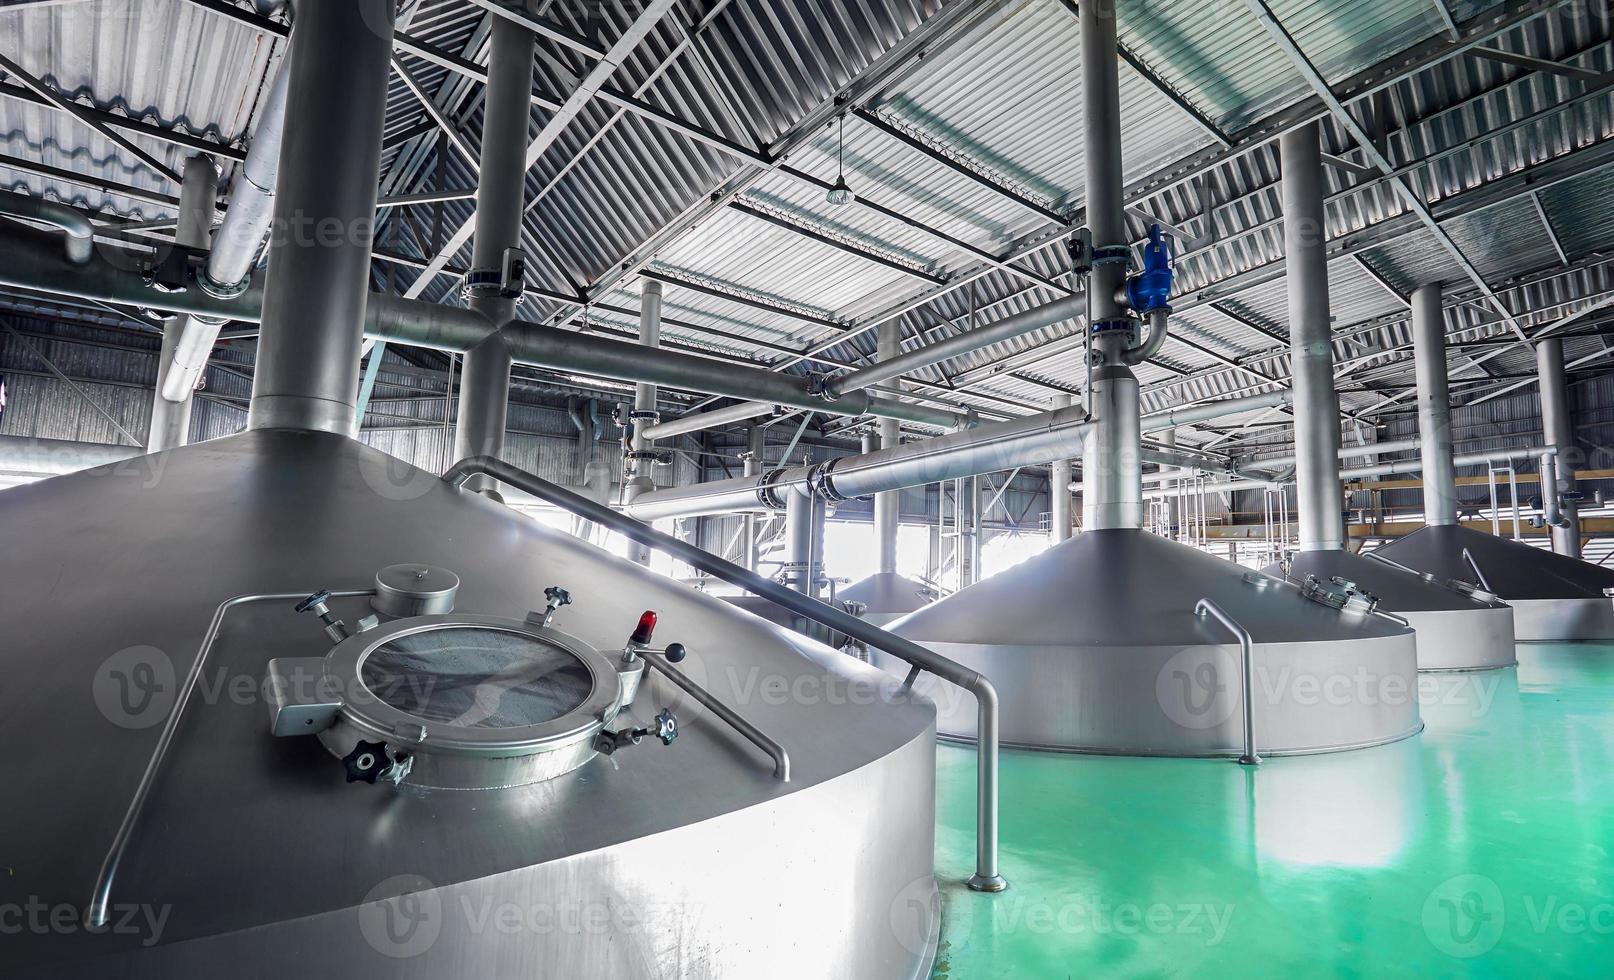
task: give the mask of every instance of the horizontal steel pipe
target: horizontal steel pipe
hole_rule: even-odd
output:
[[[1092,423],[1081,407],[1072,407],[978,427],[861,455],[840,458],[808,466],[654,492],[638,498],[627,512],[638,519],[649,520],[785,508],[786,493],[814,490],[835,501],[1042,463],[1058,458],[1078,455]]]
[[[1236,398],[1213,401],[1177,407],[1142,417],[1142,431],[1147,432],[1161,430],[1251,410],[1284,406],[1293,403],[1293,393],[1289,391],[1281,391]]]
[[[830,380],[825,389],[832,396],[850,394],[929,366],[1081,316],[1085,310],[1085,296],[1083,292],[1021,312]],[[692,414],[645,430],[646,439],[662,439],[763,416],[774,410],[775,406],[766,402],[754,401],[711,411]]]
[[[0,472],[49,476],[60,475],[128,459],[141,454],[142,450],[138,447],[16,436],[0,436]]]
[[[0,189],[0,214],[50,225],[64,232],[63,251],[66,258],[75,265],[82,265],[92,257],[94,228],[90,220],[74,208],[39,198]]]
[[[1086,305],[1085,291],[1074,294],[954,335],[943,340],[891,358],[831,380],[827,387],[831,393],[838,394],[859,390],[915,371],[1085,315]]]
[[[1354,446],[1342,446],[1338,454],[1340,459],[1346,459],[1363,456],[1375,456],[1391,452],[1399,452],[1419,450],[1421,443],[1419,438],[1413,438]],[[1240,465],[1246,468],[1263,469],[1293,465],[1296,461],[1296,456],[1292,454],[1280,456],[1254,459],[1243,461]]]
[[[650,350],[634,344],[513,320],[502,333],[517,363],[582,374],[778,404],[798,409],[853,416],[867,414],[947,429],[969,425],[973,420],[965,414],[891,399],[859,391],[834,399],[810,393],[804,379],[759,368],[665,349]],[[142,281],[143,253],[119,252],[119,262],[95,255],[83,265],[71,264],[50,234],[19,226],[0,229],[0,284],[158,311],[260,323],[263,297],[260,280],[235,297],[219,298],[199,289],[163,293]],[[493,325],[474,311],[385,294],[370,294],[365,309],[365,333],[376,340],[464,353],[495,333]]]

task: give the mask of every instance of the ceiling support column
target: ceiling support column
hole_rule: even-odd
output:
[[[1426,525],[1456,525],[1458,520],[1444,315],[1441,284],[1436,283],[1419,286],[1412,295],[1412,331],[1414,344],[1421,460],[1423,465],[1423,489]]]
[[[1545,444],[1557,447],[1556,486],[1542,485],[1542,495],[1572,490],[1577,458],[1568,401],[1567,386],[1562,339],[1546,339],[1536,345],[1537,368],[1539,377],[1541,412]],[[1553,551],[1576,559],[1581,557],[1580,523],[1577,504],[1567,501],[1560,507],[1567,526],[1554,526],[1551,531]]]

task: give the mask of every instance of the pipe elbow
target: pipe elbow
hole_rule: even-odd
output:
[[[14,218],[46,224],[61,230],[65,234],[64,249],[66,258],[74,265],[86,265],[93,256],[94,226],[88,218],[69,206],[31,196],[9,191],[0,191],[0,213]]]

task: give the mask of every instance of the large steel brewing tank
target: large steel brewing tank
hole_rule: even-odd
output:
[[[838,591],[837,598],[843,602],[856,602],[862,606],[861,618],[870,623],[882,627],[925,606],[935,599],[935,592],[928,587],[894,572],[884,572],[871,575]]]
[[[679,977],[796,976],[911,977],[927,968],[933,862],[934,707],[874,669],[776,628],[338,435],[267,428],[0,493],[0,597],[7,642],[0,646],[0,735],[11,748],[0,768],[8,805],[0,808],[0,906],[22,910],[23,931],[0,938],[0,976],[169,977],[238,975]],[[338,656],[320,621],[287,601],[248,602],[230,610],[111,886],[109,928],[90,935],[83,918],[102,864],[210,620],[224,600],[249,594],[373,589],[378,570],[406,562],[458,573],[453,615],[488,617],[580,654],[620,652],[642,609],[660,612],[656,641],[687,644],[686,672],[791,753],[790,781],[777,780],[771,759],[654,674],[611,725],[648,724],[663,706],[678,714],[679,736],[584,760],[565,774],[500,790],[427,788],[462,784],[457,770],[350,784],[335,748],[314,737],[273,737],[260,683],[270,659]],[[362,597],[330,599],[328,612],[354,629],[374,610]],[[557,584],[572,598],[548,627],[525,618]],[[441,616],[430,602],[407,615]]]
[[[1413,631],[1377,614],[1343,611],[1302,596],[1296,587],[1138,529],[1090,530],[892,624],[892,631],[944,653],[992,678],[1002,700],[1002,741],[1024,747],[1113,754],[1180,756],[1241,756],[1243,693],[1240,647],[1222,625],[1195,612],[1200,599],[1212,601],[1253,635],[1252,700],[1256,748],[1261,755],[1313,753],[1360,747],[1402,739],[1420,730]],[[970,705],[937,689],[939,732],[953,737],[974,738]]]
[[[1416,631],[1419,670],[1481,670],[1516,664],[1513,610],[1492,594],[1465,587],[1462,580],[1444,580],[1433,574],[1411,572],[1382,561],[1339,550],[1297,552],[1286,570],[1274,564],[1263,571],[1302,584],[1309,575],[1324,581],[1338,579],[1348,582],[1377,599],[1379,609],[1405,618]]]
[[[1614,639],[1614,602],[1604,591],[1614,588],[1614,570],[1460,525],[1436,525],[1423,528],[1378,549],[1380,554],[1410,568],[1440,577],[1476,582],[1513,607],[1515,636],[1518,641],[1577,641]]]

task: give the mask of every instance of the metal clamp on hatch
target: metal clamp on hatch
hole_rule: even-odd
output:
[[[1356,614],[1366,614],[1374,612],[1378,605],[1378,599],[1360,588],[1355,583],[1334,575],[1324,582],[1315,575],[1308,574],[1300,589],[1301,594],[1311,600],[1341,611]]]

